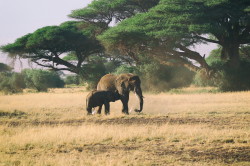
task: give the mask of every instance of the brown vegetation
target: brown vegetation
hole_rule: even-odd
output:
[[[85,97],[87,93],[82,89],[76,88],[74,89],[54,89],[47,93],[27,93],[19,95],[0,96],[0,165],[122,165],[250,165],[250,92],[218,93],[198,92],[196,88],[182,89],[182,93],[144,94],[145,98],[145,108],[142,114],[137,114],[133,112],[128,116],[121,115],[121,103],[118,101],[111,104],[111,116],[100,115],[87,116],[85,108]],[[130,107],[134,108],[137,107],[134,103],[138,103],[136,98],[132,93],[131,98]]]

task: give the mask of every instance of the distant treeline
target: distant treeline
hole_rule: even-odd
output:
[[[169,91],[171,89],[185,87],[194,84],[197,86],[212,86],[217,87],[222,91],[250,90],[250,79],[249,75],[250,67],[250,46],[245,46],[240,49],[240,68],[236,69],[229,67],[225,61],[221,60],[221,47],[212,51],[206,60],[207,62],[213,69],[210,78],[208,74],[204,74],[205,70],[201,70],[198,72],[193,72],[182,66],[172,66],[160,63],[160,62],[148,57],[141,55],[140,58],[140,63],[136,65],[132,63],[126,62],[122,59],[112,57],[98,56],[89,56],[88,63],[84,65],[85,76],[73,74],[74,75],[61,76],[62,72],[56,72],[51,70],[31,69],[26,69],[19,73],[13,72],[10,66],[0,63],[0,91],[7,93],[13,93],[22,92],[24,88],[34,89],[37,91],[46,91],[50,88],[61,88],[68,84],[85,85],[89,89],[95,89],[98,81],[103,75],[110,73],[116,74],[125,73],[133,73],[138,75],[142,81],[142,87],[144,91],[159,92]]]
[[[36,64],[54,71],[69,71],[76,74],[79,78],[78,82],[87,84],[90,89],[95,88],[98,80],[105,74],[110,73],[131,72],[139,75],[142,81],[142,89],[152,91],[166,91],[172,88],[177,88],[190,85],[192,82],[197,85],[202,86],[215,86],[224,91],[246,90],[250,90],[250,50],[250,18],[249,14],[250,10],[250,0],[242,0],[171,0],[95,0],[83,8],[73,10],[68,16],[75,20],[61,23],[60,25],[54,26],[45,26],[18,38],[13,42],[0,47],[0,50],[11,58],[16,58],[27,59]],[[212,53],[215,55],[207,57],[193,49],[201,44],[213,44],[217,45],[219,49]],[[46,90],[47,85],[41,87],[37,85],[24,83],[26,87],[33,87],[40,91]],[[5,87],[11,83],[4,82],[2,87]],[[6,77],[18,77],[13,73]],[[22,72],[26,81],[26,73]]]
[[[141,63],[135,65],[118,58],[92,55],[88,59],[88,63],[84,65],[84,71],[88,74],[78,75],[74,74],[72,75],[62,76],[62,72],[56,72],[51,70],[31,69],[26,69],[19,73],[13,72],[10,66],[0,63],[0,91],[7,93],[13,93],[22,92],[24,88],[34,89],[37,91],[46,91],[50,88],[61,88],[65,85],[73,84],[86,86],[89,89],[95,89],[98,81],[104,75],[110,73],[116,74],[127,73],[132,73],[136,74],[141,78],[142,84],[142,88],[144,91],[157,92],[163,92],[175,88],[187,87],[193,84],[197,86],[212,86],[217,87],[222,91],[250,90],[250,79],[249,75],[250,67],[250,46],[245,46],[240,49],[240,68],[233,69],[227,65],[227,63],[220,58],[221,47],[212,51],[206,60],[207,62],[213,69],[210,78],[208,74],[204,74],[205,70],[201,70],[198,72],[193,72],[182,66],[174,66],[163,64],[151,58],[142,55],[139,57]]]
[[[5,93],[16,93],[21,92],[26,88],[34,89],[40,92],[41,91],[47,91],[48,89],[49,88],[64,87],[65,82],[61,79],[58,73],[50,71],[38,69],[25,69],[20,73],[8,71],[0,72],[0,91],[2,91]]]
[[[65,84],[74,84],[78,85],[81,84],[87,86],[88,89],[95,89],[98,81],[103,75],[110,73],[116,74],[125,73],[133,73],[139,75],[142,81],[142,86],[145,91],[152,91],[156,92],[167,91],[173,88],[178,88],[188,86],[191,84],[194,76],[194,73],[183,67],[170,66],[162,65],[154,61],[148,61],[143,64],[137,66],[128,64],[118,60],[108,60],[105,58],[93,57],[86,66],[86,71],[89,72],[88,77],[82,77],[78,75],[68,75],[65,77],[60,76],[59,72],[37,69],[26,69],[19,73],[13,72],[9,66],[5,65],[5,69],[0,70],[0,91],[4,91],[6,93],[13,93],[22,92],[24,88],[34,89],[37,91],[46,91],[50,88],[59,88],[64,87]]]

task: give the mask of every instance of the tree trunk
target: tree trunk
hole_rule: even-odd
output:
[[[228,64],[231,68],[235,68],[235,69],[239,67],[240,63],[239,48],[239,44],[235,43],[226,43],[228,44],[223,44],[222,47],[222,51],[221,56],[222,54],[222,59],[224,59],[228,60]]]

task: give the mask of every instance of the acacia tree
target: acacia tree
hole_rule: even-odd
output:
[[[228,65],[234,68],[238,68],[240,59],[239,56],[239,46],[250,43],[250,39],[249,35],[250,29],[250,13],[250,0],[213,0],[166,0],[154,1],[154,4],[148,5],[147,10],[138,10],[138,6],[131,4],[136,10],[129,15],[123,14],[130,10],[123,10],[128,6],[124,5],[137,0],[126,0],[120,1],[118,0],[108,1],[112,4],[119,4],[125,7],[121,9],[115,5],[111,6],[113,10],[104,10],[102,9],[110,9],[104,0],[95,1],[86,8],[76,11],[71,14],[72,17],[87,21],[102,22],[110,23],[112,19],[121,20],[117,26],[110,28],[102,34],[99,38],[108,49],[113,50],[117,49],[126,55],[132,57],[136,60],[137,55],[142,53],[146,55],[154,57],[162,63],[170,65],[183,65],[192,70],[197,71],[204,68],[207,74],[211,74],[211,68],[207,63],[204,56],[192,50],[192,46],[203,43],[216,43],[222,47],[221,58],[228,62]],[[122,21],[125,17],[127,19]],[[111,11],[110,13],[105,11]]]
[[[103,52],[103,48],[100,43],[96,40],[93,32],[98,31],[98,28],[95,27],[86,23],[81,23],[72,21],[70,22],[66,22],[58,26],[48,26],[37,30],[33,33],[29,34],[17,39],[15,42],[1,47],[2,51],[7,53],[11,56],[17,56],[28,59],[37,64],[41,66],[49,68],[57,71],[62,70],[66,70],[80,75],[86,77],[89,75],[84,71],[83,67],[87,57],[94,54],[100,54]],[[70,53],[70,56],[74,56],[74,61],[69,61],[63,58],[66,53]]]
[[[139,13],[143,13],[148,12],[149,9],[158,4],[160,0],[95,0],[86,7],[81,9],[73,10],[69,17],[86,22],[99,27],[101,30],[96,33],[95,35],[97,36],[103,33],[112,26],[116,23],[118,23]],[[116,50],[112,50],[111,54],[116,55],[114,56],[119,56],[118,58],[130,64],[139,61],[139,58],[136,56],[132,56],[132,53],[128,56],[121,56],[121,50],[117,49]]]
[[[74,10],[72,12],[69,16],[70,17],[81,20],[86,21],[84,22],[98,23],[98,25],[102,25],[104,29],[108,28],[109,24],[113,21],[115,22],[119,22],[125,19],[135,15],[135,14],[143,12],[147,12],[149,9],[158,4],[159,0],[94,0],[93,2],[86,7],[82,9]]]

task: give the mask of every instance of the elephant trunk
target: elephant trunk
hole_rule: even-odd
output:
[[[134,91],[140,102],[140,109],[138,110],[134,110],[137,112],[141,112],[143,108],[143,98],[142,91],[140,87],[137,88],[136,87]]]

